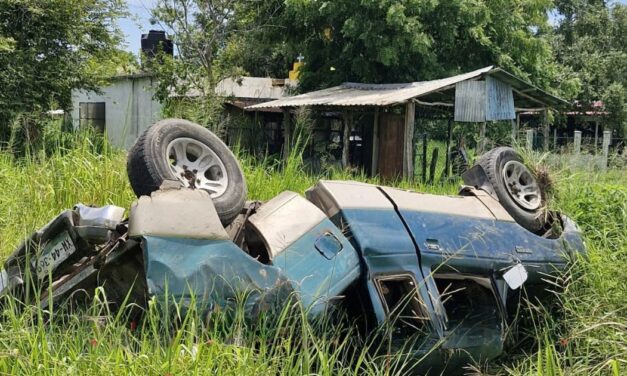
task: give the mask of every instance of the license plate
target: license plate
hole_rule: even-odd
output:
[[[63,232],[56,237],[46,245],[40,257],[32,262],[33,267],[36,269],[36,273],[39,279],[43,279],[45,277],[76,251],[76,248],[72,240],[67,232]]]

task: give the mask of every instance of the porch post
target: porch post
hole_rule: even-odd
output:
[[[284,134],[283,155],[283,159],[286,160],[289,158],[290,152],[291,138],[291,134],[290,113],[289,108],[283,108],[283,130]]]
[[[574,139],[573,148],[574,154],[578,155],[581,151],[581,147],[582,133],[581,131],[574,131]]]
[[[352,127],[352,113],[343,113],[343,139],[342,156],[342,160],[341,160],[343,168],[347,168],[349,164],[349,155],[350,139],[350,135]]]
[[[405,117],[405,125],[403,155],[404,155],[403,162],[403,177],[411,181],[412,181],[414,176],[413,151],[414,146],[413,139],[415,123],[415,103],[411,100],[406,104]]]
[[[597,119],[595,119],[595,130],[594,147],[594,151],[595,155],[598,154],[598,136],[599,120]]]
[[[609,147],[611,143],[611,131],[604,131],[603,133],[602,144],[602,165],[600,166],[603,171],[607,170],[608,165]]]
[[[479,143],[479,150],[478,154],[480,155],[484,153],[485,152],[486,142],[486,138],[485,140],[486,134],[486,121],[482,122],[480,126]]]
[[[379,107],[376,107],[374,112],[373,135],[372,153],[371,170],[371,176],[376,176],[377,174],[378,165],[379,143]]]
[[[550,129],[549,131],[548,112],[548,108],[545,108],[543,114],[543,133],[544,137],[543,144],[543,149],[545,152],[549,150],[549,137]]]

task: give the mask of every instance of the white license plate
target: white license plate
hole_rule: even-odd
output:
[[[33,260],[32,265],[36,269],[36,273],[39,279],[43,279],[46,276],[76,251],[76,248],[72,240],[67,232],[63,232],[47,244],[39,258]]]

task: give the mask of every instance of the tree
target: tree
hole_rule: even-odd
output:
[[[123,13],[124,3],[120,0],[0,0],[0,88],[0,140],[7,136],[8,125],[18,113],[40,112],[54,107],[68,109],[71,104],[71,90],[77,88],[95,89],[102,80],[102,71],[94,68],[94,63],[108,61],[111,53],[119,44],[120,36],[115,24],[116,18]]]
[[[611,6],[601,0],[559,0],[555,4],[561,18],[555,30],[552,42],[557,62],[564,66],[567,74],[578,81],[578,88],[570,98],[577,100],[582,110],[590,110],[595,101],[602,100],[605,105],[605,110],[609,112],[608,122],[617,132],[619,136],[624,135],[627,124],[627,54],[627,6],[617,3]]]
[[[302,89],[326,87],[346,81],[381,82],[403,82],[430,79],[494,64],[531,79],[542,87],[549,87],[552,78],[551,53],[546,35],[550,28],[547,22],[547,13],[552,3],[547,0],[520,0],[492,2],[465,0],[438,1],[432,0],[379,0],[367,1],[355,0],[335,1],[287,0],[281,13],[281,29],[273,37],[280,43],[285,43],[290,51],[299,51],[304,53],[306,64],[302,77]]]
[[[214,95],[214,88],[221,79],[246,73],[242,68],[242,48],[255,47],[248,44],[247,36],[262,29],[272,18],[270,2],[263,0],[159,0],[153,11],[153,18],[170,36],[173,40],[176,52],[174,57],[161,56],[153,60],[149,67],[158,77],[159,85],[157,96],[166,103],[166,111],[171,115],[184,115],[202,123],[218,127],[222,100]],[[195,99],[185,98],[191,94]],[[179,98],[173,101],[172,94]]]

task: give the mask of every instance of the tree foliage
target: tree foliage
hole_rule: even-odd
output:
[[[221,110],[221,100],[213,93],[218,82],[224,78],[243,74],[243,48],[256,49],[255,43],[247,37],[256,34],[275,18],[270,3],[264,0],[159,0],[152,12],[154,21],[164,28],[176,46],[175,57],[161,56],[153,61],[149,68],[157,75],[159,82],[157,96],[167,104],[166,112],[173,115],[182,113],[188,116],[193,113],[192,119],[201,123],[217,125]],[[183,98],[192,95],[195,99]]]
[[[618,3],[610,5],[600,0],[558,0],[555,5],[560,17],[552,42],[556,60],[563,68],[563,75],[577,81],[577,88],[570,97],[577,100],[580,107],[584,110],[590,109],[595,101],[602,100],[609,115],[608,124],[623,136],[627,122],[627,6]]]
[[[115,19],[124,11],[122,0],[0,0],[0,88],[0,140],[7,139],[8,125],[18,114],[29,113],[38,113],[53,108],[70,108],[71,90],[75,88],[95,88],[110,71],[103,67],[103,63],[110,61],[112,55],[119,56],[117,48],[120,38],[115,25]]]
[[[286,0],[281,15],[281,28],[273,35],[276,40],[287,45],[289,50],[303,52],[306,64],[301,81],[304,89],[324,87],[346,81],[381,82],[404,82],[434,78],[495,64],[528,78],[545,87],[549,86],[552,77],[551,52],[545,34],[550,30],[547,20],[547,13],[551,6],[550,0],[522,0],[502,1],[452,0],[448,1],[426,0],[375,0],[371,1],[353,0],[338,1]]]

